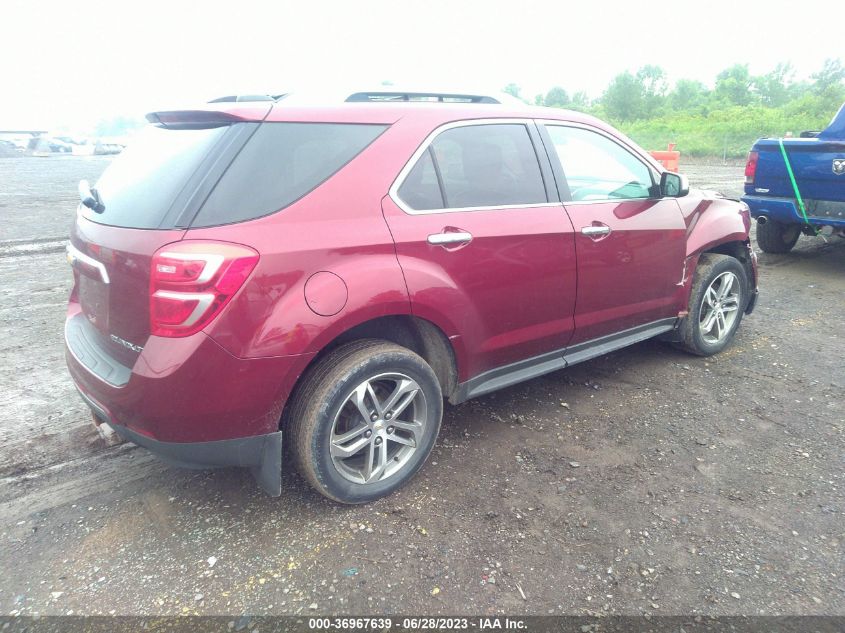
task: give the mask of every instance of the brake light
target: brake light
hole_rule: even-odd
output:
[[[155,253],[152,259],[150,279],[150,334],[167,337],[184,337],[195,333],[209,324],[242,286],[254,269],[259,259],[258,253],[249,247],[231,243],[189,240],[165,246]]]
[[[759,158],[759,155],[757,151],[749,152],[745,169],[745,184],[753,184],[755,179],[757,166]]]

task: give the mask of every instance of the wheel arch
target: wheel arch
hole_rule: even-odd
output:
[[[324,345],[310,360],[298,377],[283,408],[279,426],[284,426],[295,394],[313,366],[326,355],[344,344],[363,339],[379,339],[389,341],[411,350],[423,358],[431,367],[437,378],[444,396],[448,398],[456,392],[458,383],[458,354],[453,341],[449,339],[440,327],[428,320],[406,314],[397,314],[373,318],[356,324],[342,331]]]
[[[720,254],[730,256],[738,260],[743,266],[745,270],[750,293],[757,288],[757,277],[756,260],[749,238],[737,240],[736,239],[719,242],[711,245],[707,248],[696,255],[696,264],[701,255],[707,253]]]
[[[709,254],[720,254],[733,257],[741,263],[746,272],[749,291],[749,302],[757,287],[757,273],[756,260],[748,236],[740,236],[741,240],[733,236],[720,241],[709,244],[703,249],[687,256],[683,284],[679,286],[678,304],[680,309],[678,317],[682,319],[687,318],[689,312],[692,289],[696,271],[702,255]],[[664,337],[664,340],[675,340],[674,335]],[[748,306],[754,306],[750,302]],[[746,310],[750,310],[747,305]]]
[[[693,208],[685,209],[682,204],[682,211],[687,218],[688,228],[686,253],[688,257],[706,252],[718,252],[713,249],[730,242],[748,242],[751,225],[751,219],[748,207],[745,203],[726,198],[717,197],[698,201]],[[697,200],[690,200],[686,204],[693,205]]]
[[[719,352],[729,344],[747,308],[749,297],[746,297],[745,306],[737,300],[737,307],[732,310],[731,321],[727,320],[721,307],[721,299],[725,294],[720,295],[719,303],[708,300],[711,311],[710,316],[722,314],[722,326],[718,328],[716,340],[709,340],[704,332],[712,332],[712,328],[719,325],[711,320],[707,330],[702,330],[701,320],[707,289],[722,275],[735,270],[737,276],[743,277],[744,262],[743,251],[748,252],[744,243],[726,242],[700,253],[692,279],[687,311],[671,335],[665,339],[674,343],[682,349],[695,355],[709,356]],[[726,291],[733,287],[733,281]],[[726,327],[730,330],[725,334]]]

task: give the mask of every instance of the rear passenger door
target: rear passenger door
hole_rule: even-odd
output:
[[[556,176],[562,200],[574,226],[578,265],[578,287],[572,345],[623,332],[630,329],[677,316],[676,288],[683,278],[686,249],[686,227],[676,199],[660,197],[658,172],[630,147],[608,133],[585,125],[547,122],[542,129]]]
[[[529,120],[496,120],[454,122],[438,129],[426,139],[397,178],[382,206],[392,234],[416,315],[442,325],[464,356],[459,380],[464,381],[485,371],[566,346],[572,334],[576,276],[573,228],[553,188],[553,180],[536,126]]]

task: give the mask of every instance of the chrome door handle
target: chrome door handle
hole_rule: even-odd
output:
[[[592,225],[581,228],[581,234],[591,237],[595,237],[610,234],[612,229],[608,226],[600,226]]]
[[[472,235],[468,232],[443,232],[429,235],[427,239],[427,243],[434,245],[447,245],[467,243],[472,240]]]

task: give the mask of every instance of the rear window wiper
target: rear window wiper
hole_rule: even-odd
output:
[[[96,213],[104,213],[105,208],[96,189],[92,188],[87,180],[84,179],[79,182],[78,189],[80,200],[83,205],[91,209]]]

